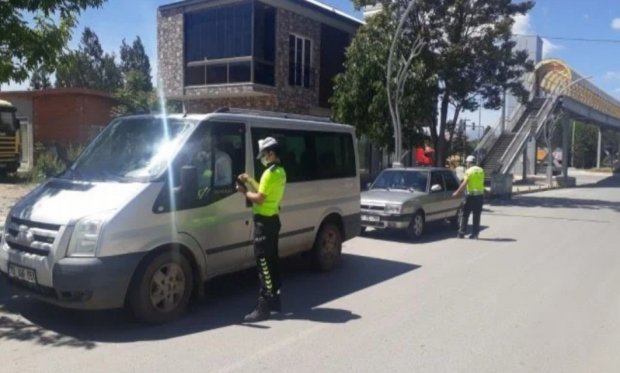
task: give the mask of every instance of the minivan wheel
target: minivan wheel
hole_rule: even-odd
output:
[[[415,213],[410,222],[407,232],[408,237],[412,240],[418,240],[421,238],[424,231],[425,223],[424,215],[420,212]]]
[[[128,301],[130,307],[136,318],[144,322],[157,324],[171,321],[179,317],[186,309],[192,292],[193,274],[188,260],[181,253],[168,251],[159,254],[150,260],[146,265],[141,268],[134,279]]]
[[[320,229],[317,235],[313,249],[314,264],[317,269],[321,271],[331,271],[339,262],[341,257],[342,245],[342,235],[340,229],[336,225],[329,223],[325,223]]]

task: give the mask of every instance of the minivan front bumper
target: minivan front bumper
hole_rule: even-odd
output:
[[[142,257],[141,253],[117,256],[96,258],[64,258],[52,265],[52,287],[41,285],[34,285],[21,280],[9,279],[10,284],[38,299],[63,307],[69,308],[90,310],[119,308],[124,306],[126,294],[134,271]],[[2,275],[8,277],[7,273],[0,271]]]

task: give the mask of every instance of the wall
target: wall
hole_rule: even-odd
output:
[[[33,98],[34,115],[33,120],[33,136],[35,142],[50,143],[61,143],[65,144],[74,143],[86,143],[104,126],[111,121],[111,110],[114,104],[114,99],[93,95],[88,95],[76,93],[63,93],[61,94],[38,95]]]
[[[183,96],[184,78],[184,25],[183,8],[175,8],[177,9],[162,10],[158,12],[157,26],[158,54],[158,73],[163,86],[164,95],[167,97],[179,97]]]

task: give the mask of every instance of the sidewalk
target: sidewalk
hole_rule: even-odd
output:
[[[513,195],[532,193],[553,189],[558,189],[559,187],[555,184],[551,186],[548,185],[546,175],[529,175],[526,181],[524,182],[520,179],[515,180],[513,184]],[[568,176],[576,178],[577,187],[595,184],[614,175],[611,173],[594,172],[586,170],[569,169]]]

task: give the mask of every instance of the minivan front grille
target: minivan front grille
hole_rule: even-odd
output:
[[[13,250],[25,253],[41,256],[48,256],[60,230],[60,225],[36,222],[13,217],[10,218],[6,228],[5,236],[7,245]]]
[[[18,251],[22,252],[36,255],[41,256],[46,256],[50,253],[48,249],[38,249],[23,245],[18,244],[10,241],[7,241],[8,246],[12,249]]]

